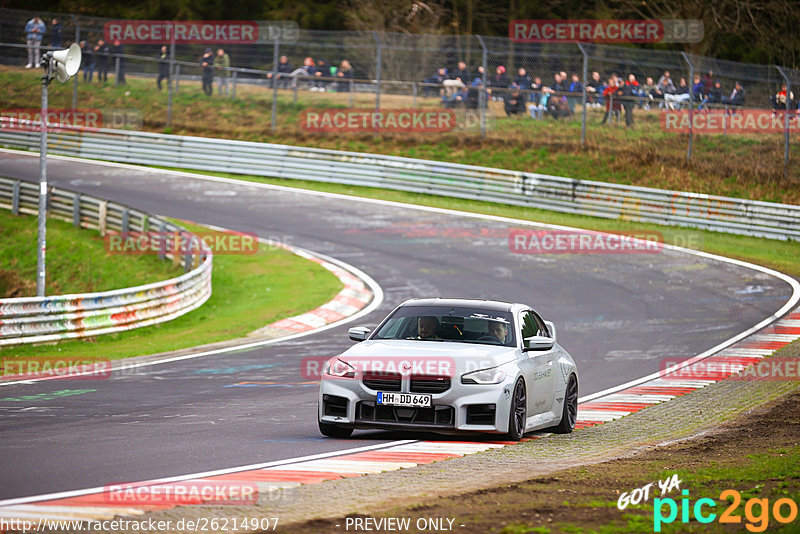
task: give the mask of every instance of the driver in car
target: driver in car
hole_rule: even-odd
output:
[[[505,343],[506,338],[508,330],[506,323],[499,321],[488,321],[488,336],[486,337],[491,337],[495,338],[502,343]]]
[[[423,316],[418,318],[418,339],[425,340],[437,340],[441,339],[437,334],[440,325],[438,319],[432,316]]]

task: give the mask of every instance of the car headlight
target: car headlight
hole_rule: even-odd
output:
[[[339,378],[355,378],[355,368],[343,361],[337,358],[333,358],[325,363],[324,373]]]
[[[462,375],[461,380],[461,384],[496,384],[502,382],[506,377],[506,372],[497,367],[485,369],[472,372]]]

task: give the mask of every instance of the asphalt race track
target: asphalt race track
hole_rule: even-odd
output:
[[[268,187],[222,183],[153,171],[52,158],[48,158],[48,181],[52,185],[118,201],[143,210],[270,237],[340,259],[366,272],[382,286],[386,296],[381,308],[357,324],[373,325],[406,298],[440,296],[485,298],[527,302],[558,325],[560,343],[575,357],[581,374],[581,395],[587,395],[657,371],[662,358],[674,360],[696,355],[753,326],[788,302],[792,288],[784,281],[758,271],[703,256],[668,250],[653,254],[515,254],[508,247],[509,223]],[[0,499],[4,499],[171,476],[308,455],[411,437],[383,432],[357,432],[351,440],[323,439],[316,427],[316,386],[300,374],[300,361],[306,356],[331,356],[350,345],[345,332],[349,325],[256,349],[140,368],[105,380],[53,381],[0,386]],[[38,155],[0,152],[0,175],[38,181]]]

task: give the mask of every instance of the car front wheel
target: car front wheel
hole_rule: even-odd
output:
[[[518,441],[523,437],[525,430],[527,410],[526,407],[527,403],[526,392],[524,381],[520,378],[516,383],[511,400],[509,418],[509,427],[507,437],[508,441]]]

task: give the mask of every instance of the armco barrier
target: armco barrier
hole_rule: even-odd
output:
[[[197,239],[198,246],[190,249],[197,250],[203,246],[204,254],[179,256],[167,252],[161,256],[184,264],[185,274],[172,279],[135,287],[102,292],[39,297],[0,299],[0,346],[51,341],[117,332],[164,322],[189,312],[203,304],[211,295],[212,254],[203,242],[181,227],[164,220],[122,205],[79,194],[51,188],[49,210],[50,216],[70,221],[76,226],[96,228],[104,235],[109,229],[121,232],[173,232],[185,235],[187,240]],[[11,209],[13,213],[37,214],[38,185],[0,177],[0,207]]]
[[[61,129],[49,134],[49,152],[103,160],[349,184],[511,204],[585,215],[684,226],[777,239],[800,239],[800,206],[789,205],[581,180],[531,173],[408,158],[250,142],[113,130],[70,131]],[[16,129],[7,121],[0,124],[0,144],[10,147],[38,150],[39,133],[23,128]]]

